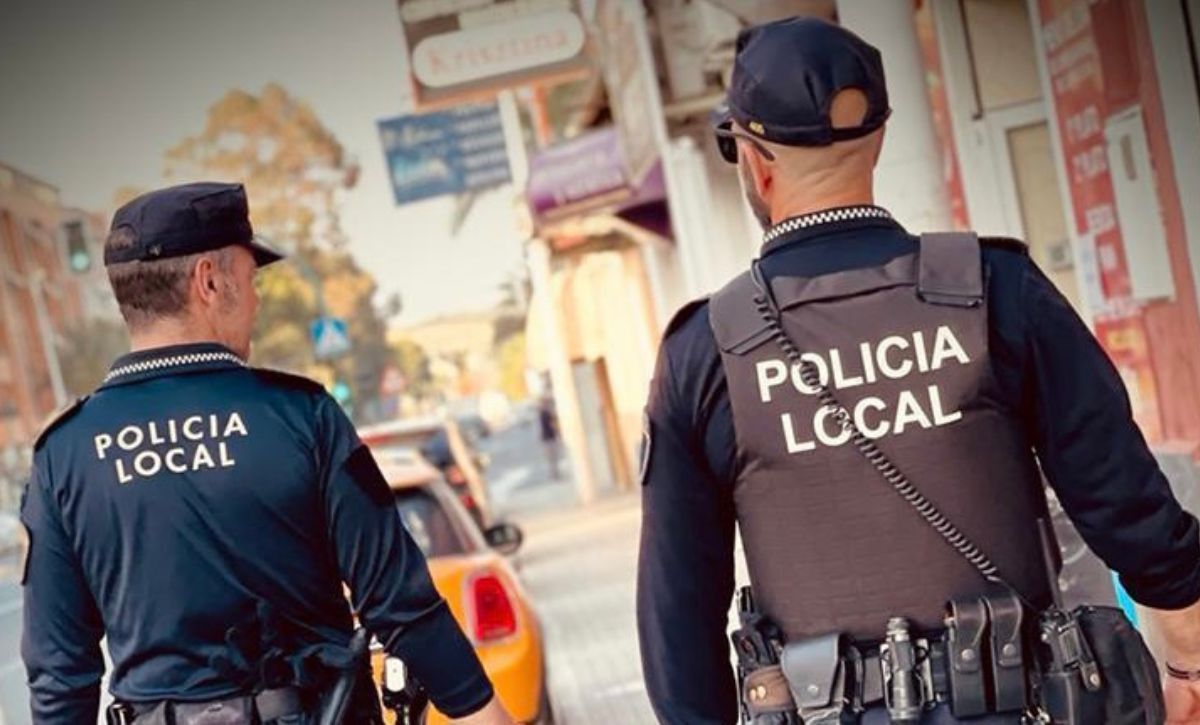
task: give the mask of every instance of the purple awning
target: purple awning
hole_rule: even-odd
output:
[[[615,128],[610,127],[590,132],[532,155],[526,196],[536,227],[542,228],[564,219],[598,213],[617,214],[660,235],[669,236],[669,222],[665,211],[666,191],[661,161],[655,163],[636,186],[627,177],[618,134]]]

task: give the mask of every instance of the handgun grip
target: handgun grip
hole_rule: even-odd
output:
[[[318,721],[318,725],[341,725],[360,673],[360,667],[363,663],[368,650],[370,636],[366,629],[360,627],[354,633],[348,646],[350,655],[348,667],[340,673],[325,702]]]
[[[1042,680],[1042,706],[1054,725],[1087,725],[1104,722],[1104,699],[1102,695],[1085,690],[1078,671],[1069,669],[1044,672]]]

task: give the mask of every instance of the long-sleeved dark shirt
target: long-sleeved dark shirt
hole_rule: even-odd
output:
[[[1200,600],[1200,541],[1196,519],[1181,509],[1133,420],[1123,382],[1089,330],[1050,282],[1017,244],[984,244],[983,257],[988,288],[990,354],[998,384],[1024,424],[1046,477],[1089,546],[1117,573],[1134,600],[1155,608],[1180,608]],[[648,435],[643,486],[643,518],[638,580],[638,624],[643,666],[650,699],[661,722],[681,725],[730,724],[736,722],[737,699],[725,629],[734,586],[735,512],[732,493],[738,476],[733,421],[722,362],[710,327],[707,304],[701,301],[683,309],[669,327],[659,354],[647,408]],[[762,271],[769,278],[779,275],[810,277],[849,269],[879,266],[915,250],[918,240],[888,218],[819,223],[775,238],[762,249]]]
[[[103,662],[99,641],[105,635],[113,666],[110,688],[116,699],[132,702],[204,701],[240,693],[246,685],[219,663],[232,660],[226,638],[231,627],[253,619],[264,605],[297,647],[348,644],[354,620],[341,583],[349,585],[354,611],[389,653],[402,657],[442,711],[458,717],[483,707],[494,692],[473,650],[433,585],[423,555],[402,525],[387,483],[341,409],[318,385],[305,379],[246,367],[228,350],[216,344],[197,344],[131,354],[117,361],[104,385],[44,434],[35,448],[34,471],[21,511],[31,542],[24,583],[25,625],[22,647],[32,693],[33,721],[40,724],[96,722]]]

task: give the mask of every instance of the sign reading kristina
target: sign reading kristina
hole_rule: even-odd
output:
[[[587,67],[587,34],[574,0],[399,0],[400,14],[409,51],[414,94],[418,107],[440,106],[483,97],[503,89],[535,81],[579,72]]]

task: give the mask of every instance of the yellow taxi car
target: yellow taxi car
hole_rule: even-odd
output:
[[[498,524],[481,533],[439,472],[416,453],[392,449],[385,452],[376,451],[376,458],[394,494],[398,511],[409,533],[425,553],[435,585],[473,645],[505,708],[517,722],[547,725],[553,722],[546,691],[541,626],[513,569],[505,557],[521,545],[521,531],[512,524]],[[386,656],[378,649],[371,654],[376,682],[383,688]],[[448,722],[446,717],[431,707],[425,722],[430,725]],[[395,722],[393,714],[387,713],[389,723]]]

